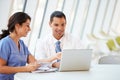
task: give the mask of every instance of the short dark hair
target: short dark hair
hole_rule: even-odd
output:
[[[2,34],[0,34],[0,39],[4,38],[5,37],[11,33],[9,32],[13,32],[15,28],[15,25],[18,24],[22,25],[22,23],[26,22],[27,19],[31,20],[31,17],[27,14],[23,12],[17,12],[15,13],[9,18],[7,27],[9,28],[6,30],[2,30]]]
[[[51,14],[50,18],[50,22],[52,22],[54,17],[56,17],[60,18],[64,17],[65,21],[66,19],[66,18],[65,14],[61,11],[55,11]]]

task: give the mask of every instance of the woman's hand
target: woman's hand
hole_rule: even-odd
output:
[[[40,68],[40,63],[39,65],[36,61],[35,63],[31,63],[26,66],[27,71],[33,71],[37,69],[39,66]]]

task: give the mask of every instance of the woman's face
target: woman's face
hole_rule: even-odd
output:
[[[17,36],[18,35],[21,37],[26,37],[28,33],[31,29],[30,28],[30,20],[28,18],[27,20],[24,24],[23,22],[22,25],[19,25],[19,23],[17,29],[16,27],[17,32]]]

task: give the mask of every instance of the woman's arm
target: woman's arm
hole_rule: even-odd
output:
[[[35,63],[37,61],[34,56],[33,56],[30,54],[29,53],[28,60],[27,62],[30,63]]]
[[[7,62],[1,58],[0,59],[0,73],[8,74],[20,72],[27,72],[36,70],[39,66],[40,65],[33,63],[35,64],[28,64],[27,66],[23,66],[15,67],[7,66]]]

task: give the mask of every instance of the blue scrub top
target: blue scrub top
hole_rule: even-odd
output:
[[[13,66],[14,67],[21,66],[25,66],[27,62],[27,58],[30,53],[28,49],[22,40],[19,40],[20,48],[20,50],[18,50],[18,48],[13,40],[8,36],[0,40],[0,58],[4,59],[6,61],[8,66]],[[0,72],[0,80],[14,80],[14,74],[1,74]]]

